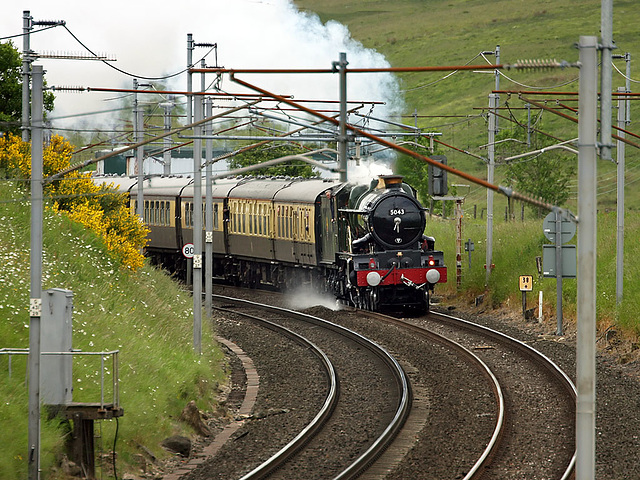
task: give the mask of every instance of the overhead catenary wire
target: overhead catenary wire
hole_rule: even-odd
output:
[[[489,189],[503,194],[509,197],[551,210],[557,207],[542,200],[523,195],[509,188],[495,185],[484,180],[437,161],[413,151],[354,127],[350,125],[346,125],[347,129],[357,134],[412,157],[424,161],[465,179]],[[339,121],[326,116],[278,95],[239,79],[235,76],[235,72],[230,72],[230,76],[231,80],[245,87],[261,93],[266,96],[270,96],[301,110],[335,124],[339,124]],[[378,71],[387,71],[387,69],[371,69]],[[433,67],[436,68],[445,68],[443,67]]]
[[[61,171],[44,179],[43,183],[47,184],[60,179],[67,174],[116,155],[132,149],[140,147],[164,137],[173,135],[185,130],[205,123],[210,121],[249,107],[259,102],[254,102],[239,106],[213,116],[205,118],[151,138],[128,146],[117,149],[110,153],[97,158],[91,159],[76,165],[72,166]]]
[[[66,25],[62,25],[76,42],[77,42],[97,59],[101,61],[106,65],[124,75],[134,78],[146,80],[166,80],[180,75],[188,71],[188,68],[186,68],[174,73],[162,76],[146,76],[134,74],[119,68],[102,59],[75,35]],[[209,54],[213,51],[215,47],[212,47],[202,58],[202,60],[206,59]]]

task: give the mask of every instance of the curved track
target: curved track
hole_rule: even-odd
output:
[[[554,399],[552,393],[546,393],[542,398],[546,402],[557,400],[558,410],[567,408],[568,418],[562,414],[546,423],[546,430],[538,432],[552,438],[554,430],[562,441],[574,442],[573,428],[566,428],[567,423],[572,424],[575,417],[575,404],[577,393],[575,386],[563,370],[548,357],[525,343],[496,330],[459,318],[441,313],[433,313],[427,317],[447,326],[468,331],[519,352],[530,361],[532,367],[540,369],[555,390],[558,398]],[[548,452],[538,452],[530,462],[539,463],[533,467],[542,470],[544,461],[556,463],[557,466],[549,467],[549,478],[557,478],[564,480],[571,478],[574,472],[576,457],[575,449],[562,452],[553,451],[550,445]],[[477,478],[500,478],[498,463],[513,457],[515,452],[530,448],[525,438],[519,438],[522,428],[513,428],[501,448],[502,460],[492,460],[490,464],[492,473]],[[524,410],[529,408],[522,399],[530,397],[531,392],[518,397],[512,394],[511,423],[525,423],[539,413],[535,407],[528,412]],[[541,387],[545,390],[552,387]]]
[[[566,449],[567,444],[574,441],[573,424],[576,390],[571,380],[553,361],[527,344],[500,332],[453,316],[440,313],[434,313],[410,323],[421,329],[437,330],[442,334],[478,351],[494,371],[507,393],[507,409],[505,416],[508,425],[493,451],[478,462],[465,478],[506,478],[505,475],[511,475],[515,478],[550,478],[567,479],[572,476],[575,465],[575,450]],[[544,435],[549,441],[548,450],[532,452],[528,440],[532,435]],[[404,325],[408,322],[400,320]]]
[[[386,373],[380,375],[393,378],[396,394],[389,394],[389,398],[395,398],[393,415],[388,423],[379,427],[375,438],[368,440],[356,457],[347,464],[340,466],[330,478],[343,479],[356,478],[386,447],[392,440],[404,422],[410,410],[411,394],[407,377],[397,361],[382,348],[355,332],[323,319],[281,308],[257,304],[248,301],[216,296],[216,300],[235,305],[241,305],[240,309],[244,310],[250,307],[269,311],[271,316],[275,315],[276,319],[258,319],[253,315],[252,320],[257,321],[271,329],[283,329],[287,336],[295,338],[297,342],[301,342],[301,335],[293,332],[291,326],[283,327],[282,323],[290,323],[293,317],[296,323],[303,322],[313,330],[323,329],[321,336],[329,336],[328,331],[343,338],[342,343],[348,338],[349,342],[357,344],[358,356],[366,357],[361,350],[366,349],[369,353],[377,358],[377,362],[385,365]],[[330,433],[325,440],[318,440],[318,435],[329,420],[329,414],[336,406],[327,396],[322,413],[318,412],[313,421],[277,452],[241,478],[245,479],[262,478],[280,468],[295,457],[301,456],[311,438],[315,436],[314,442],[324,442],[323,448],[331,448]],[[236,306],[233,313],[249,317],[245,312],[240,312]],[[335,391],[337,398],[339,392],[336,381],[336,388],[330,388],[330,392]],[[343,384],[346,380],[347,372],[343,372]],[[330,364],[328,357],[324,354],[326,358],[325,365]],[[275,476],[283,475],[283,472],[276,472]],[[284,322],[282,317],[288,317]]]
[[[367,405],[378,390],[377,379],[346,387],[346,396],[356,392],[357,400],[348,407],[335,407],[352,416],[386,417],[389,426],[377,427],[376,439],[388,434],[387,440],[371,440],[365,445],[360,442],[355,455],[352,443],[359,442],[334,418],[330,419],[314,440],[298,439],[303,428],[289,431],[287,443],[300,453],[283,453],[285,467],[249,467],[242,476],[253,469],[272,472],[270,478],[354,478],[360,474],[363,479],[448,478],[473,479],[523,478],[528,480],[571,478],[575,461],[573,421],[575,413],[575,388],[568,377],[550,360],[527,345],[501,333],[452,316],[434,313],[421,318],[407,319],[389,318],[357,310],[330,311],[321,307],[308,309],[315,317],[297,312],[292,314],[301,320],[274,321],[292,330],[301,330],[328,351],[336,348],[352,360],[366,356],[359,342],[355,347],[345,346],[354,340],[336,339],[319,325],[349,332],[351,336],[372,338],[398,359],[390,362],[407,371],[409,380],[393,381],[398,385],[411,383],[414,397],[406,402],[399,396],[393,413],[383,413],[388,409],[383,404]],[[327,444],[334,444],[339,451],[351,449],[349,465],[328,450]],[[409,420],[394,423],[404,402],[402,417]],[[188,478],[240,478],[240,474],[224,477],[204,476]],[[251,336],[256,337],[256,330],[243,327]],[[269,352],[277,352],[283,347],[274,344]],[[540,439],[534,443],[545,447],[532,449],[533,438]],[[263,463],[275,465],[279,462],[270,458]],[[281,303],[280,297],[263,301]],[[283,316],[284,309],[269,308]],[[367,383],[376,384],[374,389],[367,390]],[[323,468],[332,463],[329,473]],[[252,298],[263,297],[250,292]],[[357,393],[359,387],[368,393]]]

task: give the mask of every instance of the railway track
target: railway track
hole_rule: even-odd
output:
[[[402,319],[367,313],[372,322],[384,322],[397,328],[412,332],[416,338],[422,337],[441,342],[453,342],[457,349],[462,349],[481,359],[495,378],[504,394],[504,409],[502,418],[496,415],[494,435],[483,453],[465,475],[453,478],[476,479],[502,479],[506,478],[541,479],[566,479],[572,477],[575,460],[574,435],[573,424],[575,416],[575,387],[569,378],[548,358],[526,344],[492,329],[448,315],[436,313],[417,319]],[[408,478],[414,475],[420,475],[427,467],[418,463],[403,461],[398,472],[384,478]],[[433,458],[434,442],[417,442],[418,450],[411,453],[413,457]],[[455,457],[462,458],[468,453],[459,435],[455,440],[458,445],[444,448],[451,453],[458,447],[461,453],[454,453]],[[363,325],[362,330],[375,339],[375,334]],[[479,431],[473,441],[483,441]],[[449,468],[458,468],[453,462]],[[471,409],[468,419],[475,413]],[[532,445],[545,445],[541,449]],[[427,437],[434,434],[423,432]],[[452,418],[452,429],[456,427]]]
[[[493,479],[516,478],[536,479],[555,478],[564,480],[573,477],[575,462],[575,433],[574,429],[576,389],[569,377],[550,359],[527,344],[500,332],[457,317],[440,313],[433,313],[416,321],[414,325],[440,333],[478,352],[479,356],[486,362],[504,387],[506,404],[505,429],[494,454],[487,465],[478,470],[481,475],[472,478]],[[532,442],[535,437],[544,441]]]
[[[380,450],[362,462],[367,468],[357,468],[365,479],[443,478],[488,479],[501,478],[570,479],[574,460],[574,425],[575,390],[570,380],[548,359],[527,345],[497,332],[451,316],[434,313],[420,318],[400,319],[347,310],[335,312],[318,306],[306,311],[317,317],[323,317],[374,340],[394,355],[407,373],[414,397],[402,429],[393,433],[394,440],[382,454]],[[307,454],[296,455],[296,459],[277,469],[270,478],[352,478],[346,468],[335,469],[336,458],[324,446],[335,443],[342,452],[352,441],[331,418],[322,431],[337,430],[332,438],[302,442],[309,446]],[[361,401],[345,408],[354,416],[385,417],[385,422],[393,417],[382,404],[362,405],[375,394],[368,390],[355,396]],[[333,343],[338,340],[327,340],[327,333],[322,333],[313,343]],[[290,439],[303,429],[298,426],[288,430]],[[204,476],[187,478],[242,478],[238,476]],[[316,323],[304,328],[317,334],[320,330]],[[361,356],[361,347],[356,346],[351,356]],[[291,371],[285,368],[279,375],[287,376]],[[355,449],[361,452],[368,450],[361,445]],[[349,453],[347,457],[356,458],[361,454]],[[288,329],[291,319],[283,322]],[[220,465],[219,459],[211,465]]]
[[[241,317],[261,326],[248,328],[254,336],[263,339],[264,335],[258,331],[267,328],[275,335],[270,341],[272,348],[284,348],[283,336],[302,347],[302,355],[311,351],[317,359],[321,359],[324,381],[315,381],[310,391],[323,390],[324,400],[311,421],[287,431],[298,432],[284,444],[273,435],[273,445],[264,445],[258,434],[248,429],[242,441],[255,440],[263,447],[259,463],[242,468],[242,472],[230,477],[228,472],[220,476],[220,461],[207,462],[187,478],[265,478],[326,478],[347,479],[357,477],[387,446],[401,427],[410,411],[411,397],[408,380],[399,364],[383,349],[356,333],[326,320],[284,309],[223,297],[216,297],[216,302],[226,305],[221,313],[229,318],[231,324],[239,324]],[[283,376],[309,376],[309,365],[301,367],[299,355],[288,359],[290,367],[284,369]],[[300,418],[310,416],[307,409],[290,408],[279,416],[298,422]],[[307,400],[309,404],[318,404],[315,392]],[[250,346],[251,338],[239,341]],[[256,359],[267,353],[256,353]],[[271,396],[271,392],[265,391],[265,396]],[[258,315],[249,311],[261,311]],[[341,376],[338,383],[336,372]]]

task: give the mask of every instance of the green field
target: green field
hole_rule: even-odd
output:
[[[600,2],[595,0],[529,2],[517,0],[490,1],[482,0],[396,0],[392,1],[368,0],[344,2],[336,0],[296,0],[295,4],[304,11],[313,12],[324,22],[335,20],[348,26],[353,38],[385,55],[392,67],[479,65],[495,62],[495,56],[479,54],[500,48],[500,63],[511,64],[521,59],[555,59],[572,63],[578,60],[577,42],[580,36],[600,36]],[[486,73],[459,72],[441,81],[449,72],[399,74],[406,107],[403,122],[413,125],[413,113],[417,113],[420,125],[426,131],[441,132],[443,142],[486,158],[487,129],[486,114],[489,95],[495,86],[494,76]],[[500,90],[531,90],[578,91],[578,70],[574,68],[540,71],[503,71],[500,80]],[[618,48],[613,54],[631,53],[632,59],[640,55],[640,39],[636,32],[640,14],[636,1],[615,1],[613,23],[614,39]],[[600,210],[615,208],[615,164],[603,161],[598,164],[598,200]],[[577,124],[545,112],[541,120],[541,129],[563,140],[577,138]],[[455,150],[443,149],[451,166],[486,179],[486,167],[483,161]],[[524,103],[516,95],[501,94],[500,107],[510,106],[500,113],[508,117],[512,115],[526,122]],[[640,150],[627,146],[627,185],[631,186],[640,179]],[[481,187],[472,186],[466,201],[472,204],[485,202],[486,194]],[[627,208],[640,209],[640,193],[634,188],[627,188]],[[625,79],[614,69],[612,89],[625,86]],[[500,183],[505,170],[500,165],[500,158],[496,158],[496,183]],[[635,130],[633,119],[640,114],[637,102],[632,102],[631,131]],[[556,96],[536,96],[534,100],[555,103]],[[625,60],[614,60],[621,73],[625,71]],[[507,129],[511,124],[506,120],[499,120],[500,129]],[[569,99],[565,102],[568,107],[576,107],[577,103]],[[572,192],[571,206],[575,205],[576,192]],[[567,154],[567,162],[576,160]]]
[[[480,53],[500,48],[500,64],[510,64],[522,59],[556,59],[572,63],[578,60],[576,45],[580,36],[600,36],[600,2],[595,0],[529,2],[517,0],[490,1],[482,0],[355,0],[346,2],[337,0],[294,0],[299,9],[318,15],[323,22],[334,20],[348,25],[352,38],[385,55],[392,67],[478,65],[496,62],[495,56]],[[495,87],[495,76],[490,74],[461,71],[446,78],[447,73],[399,73],[406,106],[402,122],[413,125],[415,112],[423,130],[442,132],[441,141],[485,158],[488,138],[486,115],[489,95]],[[634,185],[640,180],[640,149],[628,145],[626,149],[625,230],[625,282],[623,303],[615,308],[616,163],[602,160],[598,162],[598,320],[601,328],[613,326],[623,329],[633,337],[640,332],[639,322],[633,312],[637,311],[636,246],[640,192]],[[522,308],[517,277],[522,274],[536,275],[535,290],[544,290],[546,315],[555,317],[555,279],[538,279],[535,257],[542,254],[542,244],[547,242],[542,233],[542,221],[527,206],[524,222],[506,220],[507,199],[496,193],[494,209],[494,262],[497,268],[489,284],[492,305]],[[457,194],[464,197],[463,242],[471,237],[476,246],[470,270],[464,253],[462,292],[455,290],[455,239],[453,220],[433,220],[428,228],[445,250],[450,268],[449,283],[443,290],[450,297],[471,299],[485,290],[486,189],[471,183],[468,187],[457,187]],[[502,71],[500,90],[578,91],[578,68],[566,68],[541,71]],[[640,38],[637,34],[640,12],[635,1],[619,1],[614,4],[613,33],[617,48],[613,54],[630,53],[632,59],[640,55]],[[447,155],[449,165],[483,179],[487,179],[487,167],[484,161],[456,150],[442,148],[439,152]],[[562,141],[577,137],[577,124],[546,111],[537,127]],[[501,115],[526,121],[524,103],[517,94],[500,94]],[[576,280],[564,281],[564,313],[569,322],[575,320]],[[505,168],[500,159],[510,155],[507,142],[496,158],[495,184],[502,184]],[[570,184],[570,197],[566,206],[577,214],[577,181],[576,177]],[[640,109],[637,102],[632,102],[630,129],[634,131]],[[624,76],[613,70],[613,89],[625,86]],[[554,106],[559,95],[539,95],[534,98]],[[506,138],[513,123],[501,118],[498,126]],[[571,108],[578,107],[574,97],[562,97],[559,102]],[[519,220],[522,206],[516,203],[511,209]],[[613,61],[621,72],[625,71],[625,60]],[[567,153],[565,161],[577,164],[576,157]],[[449,175],[449,183],[468,183]],[[630,85],[635,91],[637,81]]]

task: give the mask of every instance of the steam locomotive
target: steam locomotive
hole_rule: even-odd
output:
[[[436,283],[447,282],[447,272],[442,251],[435,250],[435,239],[424,234],[426,217],[413,188],[403,182],[401,176],[381,176],[369,185],[359,185],[322,179],[262,178],[250,177],[219,180],[213,185],[212,232],[202,232],[204,244],[212,242],[213,266],[203,265],[204,273],[234,284],[252,287],[270,286],[284,291],[305,283],[320,291],[330,292],[341,301],[361,308],[375,311],[390,308],[428,312],[430,296]],[[193,205],[194,192],[193,179],[181,177],[146,177],[143,184],[144,220],[151,230],[147,253],[154,262],[184,278],[188,263],[182,253],[182,246],[193,241],[194,210]],[[131,212],[137,212],[138,190],[135,179],[122,177],[95,180],[114,184],[129,194]]]

